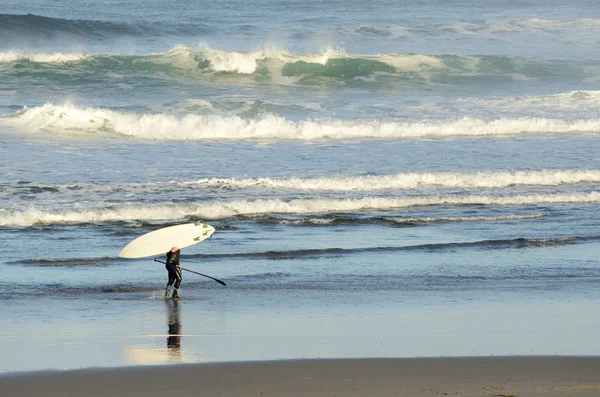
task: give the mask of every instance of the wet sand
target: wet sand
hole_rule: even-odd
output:
[[[459,358],[310,360],[301,360],[181,365],[65,371],[50,371],[0,376],[0,396],[72,396],[177,397],[198,396],[264,396],[365,396],[439,396],[444,395],[505,397],[510,396],[600,396],[600,357],[549,356],[545,357],[493,357]]]

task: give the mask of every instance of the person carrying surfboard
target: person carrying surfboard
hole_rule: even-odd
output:
[[[179,300],[178,292],[182,279],[182,267],[179,262],[180,254],[180,248],[173,246],[171,250],[167,252],[166,257],[166,262],[165,266],[168,272],[168,282],[166,288],[164,297],[168,300],[170,292],[172,285],[174,288],[172,298],[173,299]]]

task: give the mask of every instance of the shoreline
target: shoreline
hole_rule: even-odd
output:
[[[13,396],[100,396],[161,397],[175,395],[179,397],[194,396],[292,396],[424,396],[447,395],[476,396],[558,396],[563,395],[587,397],[600,395],[600,356],[506,356],[499,357],[380,358],[348,359],[312,359],[211,363],[115,368],[96,368],[60,371],[45,371],[1,374],[0,379],[0,395]]]

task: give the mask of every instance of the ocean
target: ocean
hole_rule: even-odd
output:
[[[594,1],[493,1],[457,0],[342,2],[275,0],[179,1],[26,1],[4,0],[0,6],[0,230],[0,372],[192,362],[300,358],[600,354],[600,153],[600,17],[600,4]],[[121,259],[117,253],[134,238],[160,228],[199,220],[217,228],[212,240],[182,250],[183,267],[225,280],[227,287],[190,273],[184,274],[180,302],[162,301],[167,271],[151,259]]]

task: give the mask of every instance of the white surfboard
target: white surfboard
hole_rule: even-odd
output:
[[[140,258],[165,254],[174,246],[181,249],[198,243],[210,237],[215,232],[215,228],[209,225],[198,222],[179,225],[164,228],[142,235],[131,242],[121,250],[118,257],[127,258]]]

